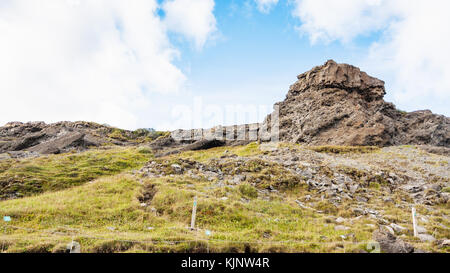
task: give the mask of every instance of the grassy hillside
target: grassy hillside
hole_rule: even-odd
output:
[[[285,252],[357,252],[365,248],[381,221],[369,215],[359,217],[353,210],[359,203],[354,200],[344,200],[337,207],[317,191],[306,186],[306,178],[293,175],[283,164],[268,160],[266,156],[272,156],[272,152],[254,143],[243,147],[224,147],[203,151],[189,152],[156,159],[143,148],[120,148],[69,155],[62,155],[16,161],[2,161],[2,182],[5,178],[15,178],[18,186],[24,196],[33,195],[28,197],[0,202],[0,216],[11,216],[12,220],[9,224],[0,223],[0,252],[61,252],[72,239],[81,244],[83,252]],[[402,238],[425,250],[438,251],[450,251],[438,248],[432,243],[423,243],[412,236],[409,207],[398,206],[407,196],[400,193],[392,194],[393,203],[384,201],[383,182],[365,187],[363,192],[372,196],[365,206],[378,211],[387,221],[400,224],[406,228]],[[332,155],[338,154],[347,160],[372,153],[374,157],[392,156],[399,157],[399,151],[373,149],[361,151],[355,151],[344,148],[342,153],[337,152],[338,146],[331,149],[320,148],[321,154],[299,146],[283,144],[285,148],[307,158],[327,158]],[[427,206],[417,205],[419,214],[429,215],[426,226],[438,239],[450,237],[448,216],[450,211],[447,204],[434,205],[432,213]],[[190,222],[194,196],[198,196],[197,230],[193,231],[187,228]],[[329,168],[330,162],[324,162],[318,170],[325,175],[333,176],[334,169]],[[22,185],[30,180],[41,186],[28,188]],[[241,177],[241,181],[233,182],[233,177]],[[140,169],[150,160],[141,172],[131,171]]]
[[[12,159],[0,161],[0,200],[12,197],[23,197],[43,193],[49,191],[54,191],[68,188],[82,184],[102,176],[117,174],[125,170],[140,167],[151,158],[151,150],[144,148],[112,148],[110,149],[93,150],[82,153],[43,156],[38,158],[26,159]]]

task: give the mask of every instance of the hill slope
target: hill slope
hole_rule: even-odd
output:
[[[152,159],[145,165],[135,158],[136,170],[97,179],[85,184],[60,191],[0,202],[0,215],[10,215],[13,221],[1,224],[0,245],[6,252],[54,252],[63,251],[72,238],[80,243],[84,252],[246,252],[325,252],[364,251],[378,229],[390,231],[414,248],[429,251],[449,251],[444,242],[450,235],[449,203],[450,170],[447,156],[430,154],[414,146],[382,148],[368,147],[340,147],[334,146],[308,147],[289,144],[270,145],[253,143],[245,146],[213,148],[209,150],[193,151]],[[411,207],[414,203],[418,211],[419,223],[424,229],[420,238],[412,237]],[[197,231],[188,230],[194,196],[198,196]],[[16,161],[16,169],[21,163],[30,164],[30,159]],[[127,151],[139,158],[139,149]],[[91,157],[98,157],[101,153],[89,151]],[[113,148],[108,154],[120,153]],[[114,162],[104,162],[106,168]],[[52,178],[59,173],[51,173],[48,178]],[[83,152],[76,159],[84,159]],[[211,236],[206,235],[205,230],[211,231]],[[69,162],[61,159],[62,164]]]

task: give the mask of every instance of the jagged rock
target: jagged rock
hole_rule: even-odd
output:
[[[435,114],[427,110],[408,113],[397,110],[394,104],[383,101],[386,92],[383,81],[370,76],[356,67],[346,64],[338,64],[331,60],[324,64],[298,76],[298,81],[291,86],[285,100],[275,104],[275,115],[270,115],[261,123],[227,126],[218,126],[208,129],[178,130],[172,132],[171,136],[159,140],[153,145],[158,148],[185,145],[194,145],[188,149],[204,149],[224,145],[241,145],[256,141],[280,141],[317,145],[371,145],[384,146],[414,144],[423,145],[423,149],[438,153],[450,153],[450,118]],[[277,150],[271,148],[268,152]],[[394,176],[391,181],[396,181]],[[444,148],[435,148],[439,146]]]
[[[0,154],[7,152],[11,153],[18,152],[16,157],[27,157],[27,153],[36,154],[54,154],[66,152],[73,150],[84,150],[92,146],[100,146],[106,143],[121,145],[132,145],[131,140],[135,139],[139,136],[130,131],[120,130],[125,134],[127,139],[110,137],[116,128],[111,127],[90,122],[60,122],[51,124],[47,124],[43,122],[30,122],[26,123],[16,122],[11,122],[0,128]]]
[[[383,100],[385,93],[384,82],[369,76],[358,68],[347,64],[338,64],[331,60],[324,64],[298,76],[298,81],[291,86],[285,100],[275,105],[279,110],[280,137],[281,141],[318,145],[373,145],[384,146],[406,144],[423,144],[450,147],[450,118],[443,116],[435,115],[429,111],[418,111],[410,113],[405,113],[396,109],[394,105]],[[266,120],[266,125],[272,121],[270,116]]]
[[[385,230],[376,230],[373,234],[373,239],[379,243],[380,245],[381,251],[384,253],[413,253],[414,249],[414,247],[405,242],[399,238],[389,232]]]

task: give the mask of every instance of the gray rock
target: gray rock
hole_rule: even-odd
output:
[[[366,214],[364,210],[359,208],[355,208],[354,207],[353,212],[356,216],[364,215]]]
[[[363,203],[367,203],[368,202],[368,198],[361,196],[357,196],[356,199],[357,201]]]
[[[337,231],[345,231],[350,230],[350,228],[342,225],[338,225],[333,228]]]
[[[407,231],[407,228],[401,226],[394,223],[391,223],[390,226],[396,233],[402,233]]]
[[[450,240],[448,239],[444,239],[446,240],[440,240],[436,242],[438,243],[436,243],[439,248],[449,247],[450,245]]]
[[[233,178],[232,182],[235,184],[240,184],[242,182],[246,180],[246,176],[244,175],[235,175]]]
[[[176,164],[172,164],[171,167],[176,174],[181,174],[183,173],[183,169],[180,165]]]
[[[354,184],[349,187],[350,192],[354,194],[358,190],[359,186],[358,184]]]
[[[434,242],[436,240],[432,235],[426,234],[418,234],[418,238],[423,242]]]
[[[426,228],[425,228],[422,226],[417,225],[416,228],[417,233],[422,234],[428,233],[427,232]]]
[[[414,247],[400,239],[396,237],[396,236],[385,230],[376,230],[373,234],[373,239],[380,244],[380,246],[381,252],[386,253],[413,253],[414,249]]]
[[[395,235],[394,229],[392,227],[388,226],[384,226],[382,227],[390,233],[390,234]]]

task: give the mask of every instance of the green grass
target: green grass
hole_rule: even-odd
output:
[[[263,153],[256,142],[245,146],[216,148],[204,151],[187,152],[155,159],[147,148],[117,148],[106,150],[93,150],[78,154],[64,154],[33,159],[0,161],[0,181],[17,181],[16,185],[26,197],[12,200],[0,201],[0,216],[11,216],[12,222],[8,225],[0,221],[0,252],[61,252],[72,239],[80,242],[83,252],[107,253],[112,252],[210,252],[347,252],[358,251],[365,248],[378,224],[377,220],[369,217],[356,218],[352,209],[358,206],[354,200],[344,200],[341,205],[335,206],[326,198],[321,200],[315,190],[309,190],[303,178],[286,171],[282,165],[253,158],[237,164],[233,159],[224,159],[220,167],[245,174],[246,178],[240,185],[226,184],[221,187],[204,177],[193,178],[187,174],[180,175],[167,171],[166,176],[158,178],[148,178],[130,174],[129,170],[140,169],[149,159],[168,168],[181,158],[199,161],[211,166],[222,155],[257,156]],[[426,250],[441,251],[428,244],[421,244],[411,234],[410,207],[401,208],[396,206],[406,195],[395,193],[391,195],[396,203],[384,203],[384,182],[376,177],[351,168],[339,170],[356,180],[365,177],[369,178],[365,191],[371,196],[367,205],[381,212],[387,220],[409,228],[404,239]],[[448,204],[434,206],[435,211],[429,212],[424,206],[417,206],[418,214],[429,216],[429,223],[421,223],[439,239],[448,238],[450,234],[444,227],[450,225],[446,216],[449,212]],[[189,230],[194,197],[198,198],[196,231]],[[338,231],[334,229],[337,224],[334,219],[339,216],[346,218],[344,225],[351,229],[346,231]],[[311,208],[302,208],[296,201],[303,201],[307,195],[312,195],[316,200],[305,204]],[[258,190],[264,190],[271,186],[279,191],[266,194],[265,198],[258,198]],[[322,175],[333,176],[332,170],[323,165],[319,171]],[[212,236],[206,236],[205,230],[212,230]],[[27,182],[37,180],[35,188]]]
[[[6,227],[7,234],[0,235],[0,243],[6,252],[60,252],[72,238],[81,243],[84,252],[138,252],[142,251],[155,252],[205,252],[208,247],[211,252],[281,252],[327,252],[342,251],[340,237],[344,232],[335,231],[332,225],[327,225],[325,217],[300,208],[291,200],[282,200],[275,197],[272,201],[253,199],[247,203],[240,202],[241,193],[237,188],[224,193],[230,198],[223,202],[221,194],[208,189],[209,182],[197,182],[195,190],[183,183],[176,183],[189,179],[184,177],[178,177],[171,181],[167,178],[145,181],[156,185],[157,191],[151,203],[157,212],[141,207],[137,197],[141,194],[142,186],[135,178],[129,175],[118,175],[113,177],[101,178],[92,183],[66,190],[15,200],[4,201],[0,203],[0,215],[8,215],[12,217],[11,225],[21,229]],[[194,196],[198,196],[197,231],[191,231],[186,228],[189,224]],[[349,251],[360,246],[347,241],[345,247]],[[367,239],[370,235],[369,231],[358,232],[361,239]],[[212,236],[208,238],[203,232],[207,229],[212,231]],[[171,244],[166,241],[182,241]],[[0,229],[5,229],[2,222]]]
[[[0,161],[0,199],[7,199],[15,194],[17,197],[21,197],[39,194],[49,191],[54,191],[68,188],[82,184],[102,176],[117,174],[123,171],[138,168],[148,161],[152,157],[151,150],[144,148],[113,148],[115,149],[93,150],[77,154],[70,154],[53,155],[32,159],[12,160]]]
[[[232,147],[219,147],[207,150],[197,151],[191,151],[185,152],[179,155],[171,156],[171,158],[181,158],[193,160],[201,162],[205,162],[211,159],[215,158],[219,158],[224,155],[225,155],[227,151],[230,155],[234,154],[238,156],[249,156],[261,154],[261,150],[260,149],[258,143],[254,142],[244,146]]]

